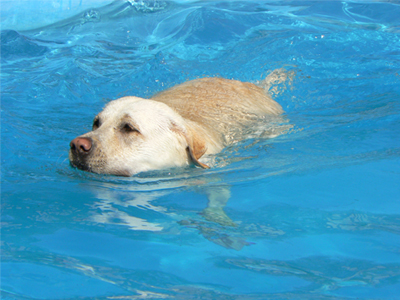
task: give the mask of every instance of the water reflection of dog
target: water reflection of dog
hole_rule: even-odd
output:
[[[116,184],[105,183],[101,186],[92,187],[91,189],[99,200],[93,203],[89,220],[96,223],[122,226],[133,230],[158,232],[171,229],[176,224],[190,228],[194,228],[204,237],[212,242],[224,247],[239,250],[248,243],[242,238],[230,235],[225,229],[235,227],[236,223],[225,213],[224,208],[230,197],[230,189],[226,186],[207,186],[204,181],[205,187],[199,186],[200,181],[197,179],[189,179],[186,184],[190,190],[190,185],[196,185],[195,191],[207,194],[208,200],[207,208],[195,215],[188,214],[184,212],[180,213],[175,211],[171,212],[165,207],[153,204],[155,201],[172,193],[180,193],[176,188],[168,189],[168,182],[161,185],[162,190],[149,191],[137,190],[132,186],[126,186],[125,190]],[[149,220],[143,217],[144,214],[139,212],[135,213],[131,208],[136,208],[140,210],[146,210],[159,213],[170,218],[174,221],[165,223]]]

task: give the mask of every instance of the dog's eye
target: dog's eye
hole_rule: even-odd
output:
[[[92,130],[95,130],[99,128],[101,124],[100,121],[99,117],[96,117],[94,120]]]
[[[132,125],[128,123],[124,123],[126,124],[122,124],[121,129],[122,132],[127,133],[132,133],[134,132],[139,133],[139,131]]]

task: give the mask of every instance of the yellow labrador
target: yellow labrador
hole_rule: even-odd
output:
[[[247,137],[252,128],[259,127],[260,123],[269,121],[280,116],[283,112],[281,106],[271,98],[266,89],[249,83],[219,78],[204,78],[187,82],[173,87],[154,96],[150,100],[136,97],[124,97],[110,102],[94,119],[93,130],[71,141],[70,146],[69,158],[72,165],[80,169],[96,173],[129,176],[140,172],[188,165],[192,164],[204,168],[210,168],[203,159],[209,154],[219,153],[224,147]]]

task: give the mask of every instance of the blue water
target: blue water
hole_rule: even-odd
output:
[[[400,289],[400,70],[400,4],[394,1],[265,1],[205,2],[122,1],[80,12],[76,15],[39,28],[18,29],[19,22],[1,28],[1,223],[1,299],[398,299]],[[147,173],[128,178],[90,174],[71,168],[68,161],[69,140],[91,129],[92,118],[109,101],[125,95],[147,96],[187,80],[207,76],[218,76],[253,82],[262,79],[276,68],[284,68],[291,78],[271,90],[274,98],[282,105],[293,128],[286,134],[270,140],[248,140],[224,150],[214,158],[216,166],[209,170],[191,168]],[[205,219],[209,191],[231,195],[223,210],[229,220],[235,224]]]

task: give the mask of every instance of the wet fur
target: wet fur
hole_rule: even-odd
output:
[[[154,96],[150,99],[144,99],[136,97],[124,97],[110,102],[96,118],[100,121],[100,126],[94,126],[93,130],[81,136],[91,139],[93,147],[88,155],[80,155],[71,150],[69,156],[72,165],[84,170],[98,173],[128,176],[145,171],[183,166],[192,164],[205,168],[209,166],[199,160],[209,154],[219,153],[226,146],[246,138],[246,134],[250,128],[258,126],[263,120],[277,118],[283,113],[281,106],[273,100],[265,89],[250,83],[218,78],[204,78],[187,82],[173,87]],[[131,130],[126,130],[125,126],[130,126]]]

